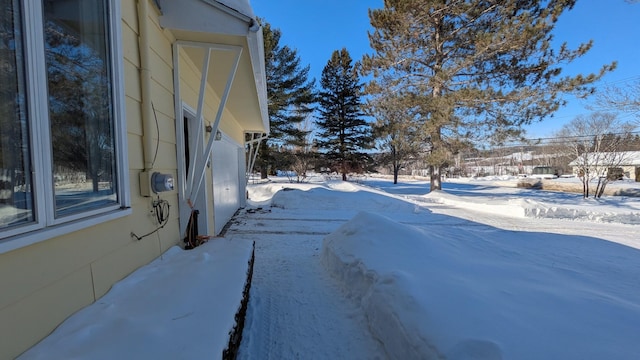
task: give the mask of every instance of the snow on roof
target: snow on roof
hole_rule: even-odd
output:
[[[640,165],[640,151],[627,151],[623,152],[616,152],[618,153],[608,152],[590,153],[580,156],[568,164],[571,166],[576,166],[584,164],[585,161],[594,165],[601,165],[601,163],[609,164],[624,165],[628,166],[631,165]]]
[[[215,1],[234,10],[242,14],[255,19],[255,15],[251,6],[249,0],[217,0]]]

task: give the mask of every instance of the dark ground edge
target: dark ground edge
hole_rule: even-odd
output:
[[[247,309],[249,298],[249,294],[252,280],[255,256],[255,240],[252,246],[252,253],[249,262],[249,266],[247,274],[247,279],[245,283],[241,305],[238,311],[235,315],[236,324],[230,334],[229,342],[227,348],[222,353],[222,360],[236,360],[238,352],[242,339],[242,335],[244,327]]]

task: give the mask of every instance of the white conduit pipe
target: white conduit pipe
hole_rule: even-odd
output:
[[[143,146],[144,170],[149,170],[153,168],[153,164],[155,152],[154,145],[154,136],[159,139],[159,134],[155,134],[151,93],[150,49],[149,40],[149,7],[148,0],[138,0],[138,41],[140,61],[141,102],[141,109],[143,132]]]

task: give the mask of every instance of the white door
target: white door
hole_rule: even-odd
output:
[[[239,157],[241,146],[229,139],[223,136],[221,140],[215,141],[213,145],[212,156],[213,191],[214,213],[214,230],[216,235],[220,233],[224,226],[241,206],[241,199],[240,195],[242,186],[240,180]]]

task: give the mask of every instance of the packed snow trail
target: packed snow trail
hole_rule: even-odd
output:
[[[366,326],[362,312],[353,302],[345,298],[337,284],[323,268],[319,260],[323,237],[328,234],[327,229],[336,229],[349,218],[333,218],[335,211],[328,211],[325,218],[318,218],[316,210],[313,219],[304,219],[304,213],[296,209],[287,210],[275,207],[268,210],[260,210],[238,216],[225,236],[233,240],[250,239],[256,240],[254,272],[244,332],[238,359],[385,359],[384,350],[371,336]]]

